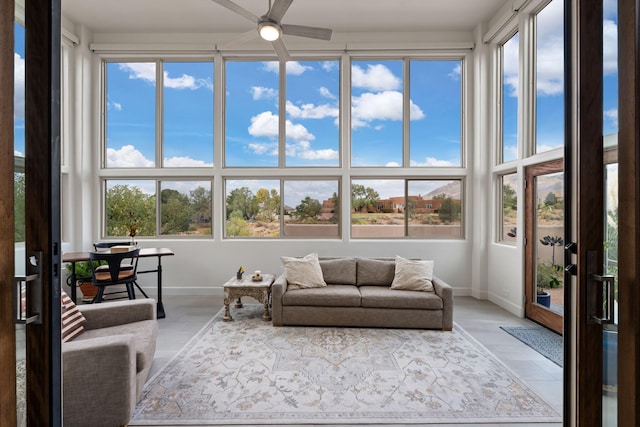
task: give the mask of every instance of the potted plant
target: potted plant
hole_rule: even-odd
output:
[[[67,276],[67,284],[70,286],[77,286],[82,291],[82,302],[90,302],[95,296],[97,292],[97,287],[92,285],[92,271],[89,261],[75,262],[76,284],[71,284],[71,276],[72,266],[70,263],[66,264]]]
[[[561,276],[561,267],[556,265],[545,263],[540,263],[537,265],[536,284],[536,302],[550,309],[551,301],[551,294],[545,290],[549,289],[561,287],[562,284],[560,280]]]

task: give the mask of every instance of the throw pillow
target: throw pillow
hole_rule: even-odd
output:
[[[409,260],[396,255],[396,262],[394,278],[390,289],[422,291],[433,292],[434,290],[432,282],[434,260]]]
[[[301,289],[322,287],[326,286],[319,262],[317,253],[311,253],[303,258],[285,257],[281,257],[281,261],[283,265],[289,289]]]
[[[63,342],[67,342],[72,340],[84,332],[84,324],[86,323],[86,319],[82,313],[68,295],[62,290],[61,295],[62,310],[61,317],[62,321],[61,328]]]

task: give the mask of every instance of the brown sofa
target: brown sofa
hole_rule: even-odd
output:
[[[395,274],[395,259],[390,258],[337,257],[335,258],[320,258],[320,264],[327,287],[304,289],[287,289],[286,272],[278,277],[272,286],[272,314],[274,326],[294,325],[341,326],[368,327],[413,328],[451,330],[453,325],[453,292],[451,287],[442,280],[434,276],[432,281],[435,292],[390,289]]]
[[[77,338],[62,344],[63,372],[63,423],[64,427],[83,426],[122,426],[128,423],[151,368],[155,352],[158,329],[156,317],[156,301],[151,299],[142,299],[77,306],[86,319],[85,330]]]

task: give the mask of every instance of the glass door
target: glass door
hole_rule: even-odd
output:
[[[563,258],[564,236],[564,182],[563,161],[559,159],[525,168],[526,183],[525,188],[525,267],[526,273],[525,284],[526,288],[525,293],[526,299],[525,316],[559,333],[563,332],[564,294],[564,262]]]

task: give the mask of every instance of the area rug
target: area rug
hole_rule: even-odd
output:
[[[262,305],[247,305],[233,311],[234,322],[222,322],[222,310],[163,368],[148,381],[129,425],[253,425],[406,423],[411,424],[508,422],[512,423],[561,422],[561,417],[555,409],[532,391],[489,352],[457,325],[452,332],[419,330],[307,327],[275,327],[262,320]]]
[[[563,340],[562,336],[543,327],[500,327],[505,331],[535,350],[555,363],[560,367],[563,363]]]

